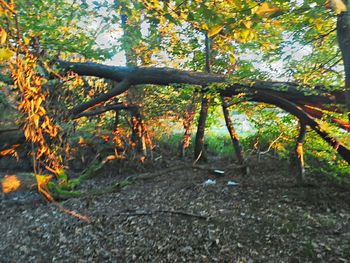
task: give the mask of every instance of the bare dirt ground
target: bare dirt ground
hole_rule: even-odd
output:
[[[340,188],[321,178],[310,178],[312,184],[307,187],[296,187],[294,179],[289,172],[290,168],[285,161],[269,160],[253,165],[250,177],[244,177],[237,171],[233,170],[219,179],[209,171],[185,167],[184,163],[173,160],[172,165],[183,166],[183,168],[152,179],[139,181],[118,192],[91,197],[74,198],[61,202],[64,207],[89,217],[92,222],[88,224],[59,210],[55,204],[48,204],[33,192],[11,194],[0,199],[0,262],[350,262],[350,190]],[[125,169],[118,172],[110,167],[108,171],[83,184],[80,189],[103,188],[133,173]],[[216,179],[216,185],[202,186],[207,179]],[[238,186],[227,186],[228,179],[238,182]],[[218,161],[212,164],[219,168],[225,163]]]

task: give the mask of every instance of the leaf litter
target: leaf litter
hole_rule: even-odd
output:
[[[46,203],[33,192],[24,191],[12,196],[0,197],[0,234],[0,262],[6,262],[153,262],[346,262],[350,262],[350,190],[339,187],[321,177],[311,177],[309,187],[296,187],[294,177],[289,174],[289,166],[285,161],[269,160],[255,164],[251,169],[251,175],[245,176],[234,170],[218,177],[203,169],[190,168],[179,161],[173,160],[174,164],[183,165],[185,169],[178,169],[161,176],[136,182],[120,191],[92,197],[74,198],[59,203],[65,208],[89,216],[91,224],[81,221],[62,212],[53,204]],[[129,176],[128,169],[124,169],[117,175],[110,166],[110,170],[83,184],[79,190],[87,190],[112,184]],[[216,180],[216,184],[204,188],[202,183],[209,179]],[[234,187],[226,186],[229,180],[239,183]],[[215,164],[220,169],[226,164],[219,160]]]

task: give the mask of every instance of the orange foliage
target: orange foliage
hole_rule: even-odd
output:
[[[35,158],[38,162],[40,158],[44,157],[45,166],[49,167],[49,170],[58,173],[62,168],[55,153],[47,143],[44,137],[46,133],[52,138],[56,137],[60,129],[49,117],[43,103],[45,101],[46,95],[42,89],[42,85],[47,81],[44,79],[35,72],[37,58],[27,51],[25,59],[18,57],[16,59],[16,63],[11,65],[12,75],[15,85],[21,93],[21,101],[19,104],[18,108],[24,116],[24,134],[26,139],[36,145],[37,147],[35,154]],[[38,165],[35,169],[39,169]]]
[[[20,187],[21,183],[21,181],[16,177],[18,176],[12,175],[6,175],[2,181],[1,183],[2,185],[2,192],[5,193],[9,193],[15,191]]]
[[[14,144],[16,145],[12,145],[11,148],[10,148],[0,151],[0,156],[3,156],[11,154],[12,155],[16,157],[17,157],[17,154],[15,150],[17,148],[21,145],[19,144]]]

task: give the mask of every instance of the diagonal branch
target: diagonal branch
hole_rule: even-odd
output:
[[[303,110],[312,116],[318,119],[320,119],[324,117],[325,115],[322,109],[314,108],[313,108],[306,105],[305,106],[301,106]],[[350,132],[350,123],[341,119],[334,117],[330,117],[330,121],[337,125],[339,127],[347,131],[348,132]]]
[[[77,106],[70,110],[70,113],[74,116],[75,116],[93,106],[99,103],[104,102],[110,99],[115,96],[120,94],[124,92],[130,87],[130,83],[129,79],[126,78],[120,82],[117,86],[110,91],[106,93],[100,95],[95,98],[94,98],[87,102],[81,104]]]
[[[298,118],[302,122],[308,125],[321,137],[331,146],[332,146],[345,161],[350,164],[350,150],[344,145],[325,131],[320,125],[312,116],[307,113],[299,106],[283,98],[262,92],[256,92],[251,95],[251,100],[258,102],[263,102],[274,105],[290,113]]]

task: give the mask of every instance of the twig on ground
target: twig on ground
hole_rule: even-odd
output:
[[[203,215],[190,213],[188,212],[176,210],[165,210],[161,209],[159,210],[145,211],[141,210],[139,211],[127,212],[113,213],[113,216],[128,216],[126,217],[133,216],[145,216],[157,214],[162,213],[174,214],[179,215],[190,217],[194,217],[199,219],[206,220],[208,219],[208,217]]]

